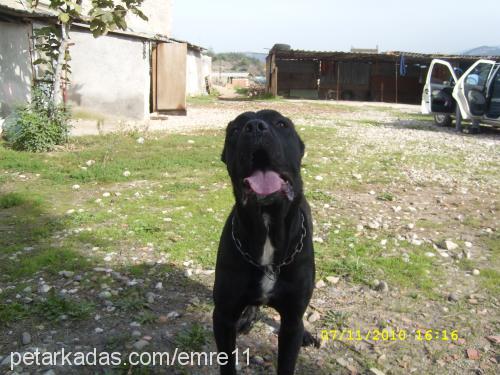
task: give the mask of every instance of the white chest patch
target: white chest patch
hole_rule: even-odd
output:
[[[262,294],[262,298],[265,302],[268,298],[274,287],[276,280],[274,276],[267,275],[263,275],[261,282]],[[271,243],[269,236],[267,236],[264,246],[262,256],[260,262],[263,266],[269,265],[272,263],[273,259],[274,252],[275,250]],[[269,227],[269,216],[264,213],[263,218],[266,227]]]

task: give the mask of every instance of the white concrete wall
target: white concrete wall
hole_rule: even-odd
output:
[[[186,92],[188,96],[192,96],[203,95],[207,94],[206,90],[205,77],[209,77],[211,72],[211,57],[204,55],[197,51],[188,48],[186,67],[187,70],[186,75],[187,82],[186,83]]]
[[[70,47],[70,51],[72,59],[70,63],[72,71],[69,93],[69,99],[72,104],[94,113],[100,113],[113,116],[143,119],[149,116],[150,75],[149,68],[149,42],[134,38],[116,35],[110,35],[94,38],[87,30],[73,29],[70,36],[74,45]]]
[[[171,36],[172,20],[172,4],[171,0],[145,0],[140,7],[141,11],[148,17],[148,21],[144,21],[139,17],[131,13],[126,18],[127,26],[129,31],[139,32],[153,34],[159,34],[169,36]],[[92,0],[83,0],[83,9],[86,14],[90,8]],[[116,0],[115,3],[119,3]]]
[[[0,118],[4,118],[9,115],[16,106],[24,104],[30,99],[32,73],[31,69],[29,49],[29,37],[31,34],[31,25],[27,24],[9,23],[0,22]]]

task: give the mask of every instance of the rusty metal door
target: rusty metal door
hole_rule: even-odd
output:
[[[159,43],[157,46],[153,55],[153,110],[160,112],[164,112],[186,114],[186,73],[187,43]]]

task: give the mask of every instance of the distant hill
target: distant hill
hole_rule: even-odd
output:
[[[248,52],[244,52],[242,53],[249,57],[254,58],[262,62],[263,63],[265,63],[267,55],[266,53]]]
[[[248,72],[256,76],[261,76],[265,75],[265,65],[260,56],[255,57],[254,55],[260,55],[262,54],[257,54],[237,52],[227,52],[225,53],[209,53],[212,57],[212,71],[215,72],[219,71],[230,72]],[[264,55],[264,62],[265,60],[265,53]]]
[[[481,46],[463,52],[464,55],[481,56],[500,56],[500,46]]]

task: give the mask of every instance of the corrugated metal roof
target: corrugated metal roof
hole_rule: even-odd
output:
[[[488,58],[483,56],[454,55],[446,54],[429,54],[400,51],[392,51],[377,53],[356,53],[340,51],[319,51],[275,49],[271,49],[270,54],[274,53],[277,58],[286,59],[324,59],[347,60],[363,60],[386,61],[397,61],[402,54],[407,60],[411,60],[415,62],[428,62],[435,58],[450,60],[469,60],[473,61],[482,58]],[[499,56],[492,56],[493,60]]]

